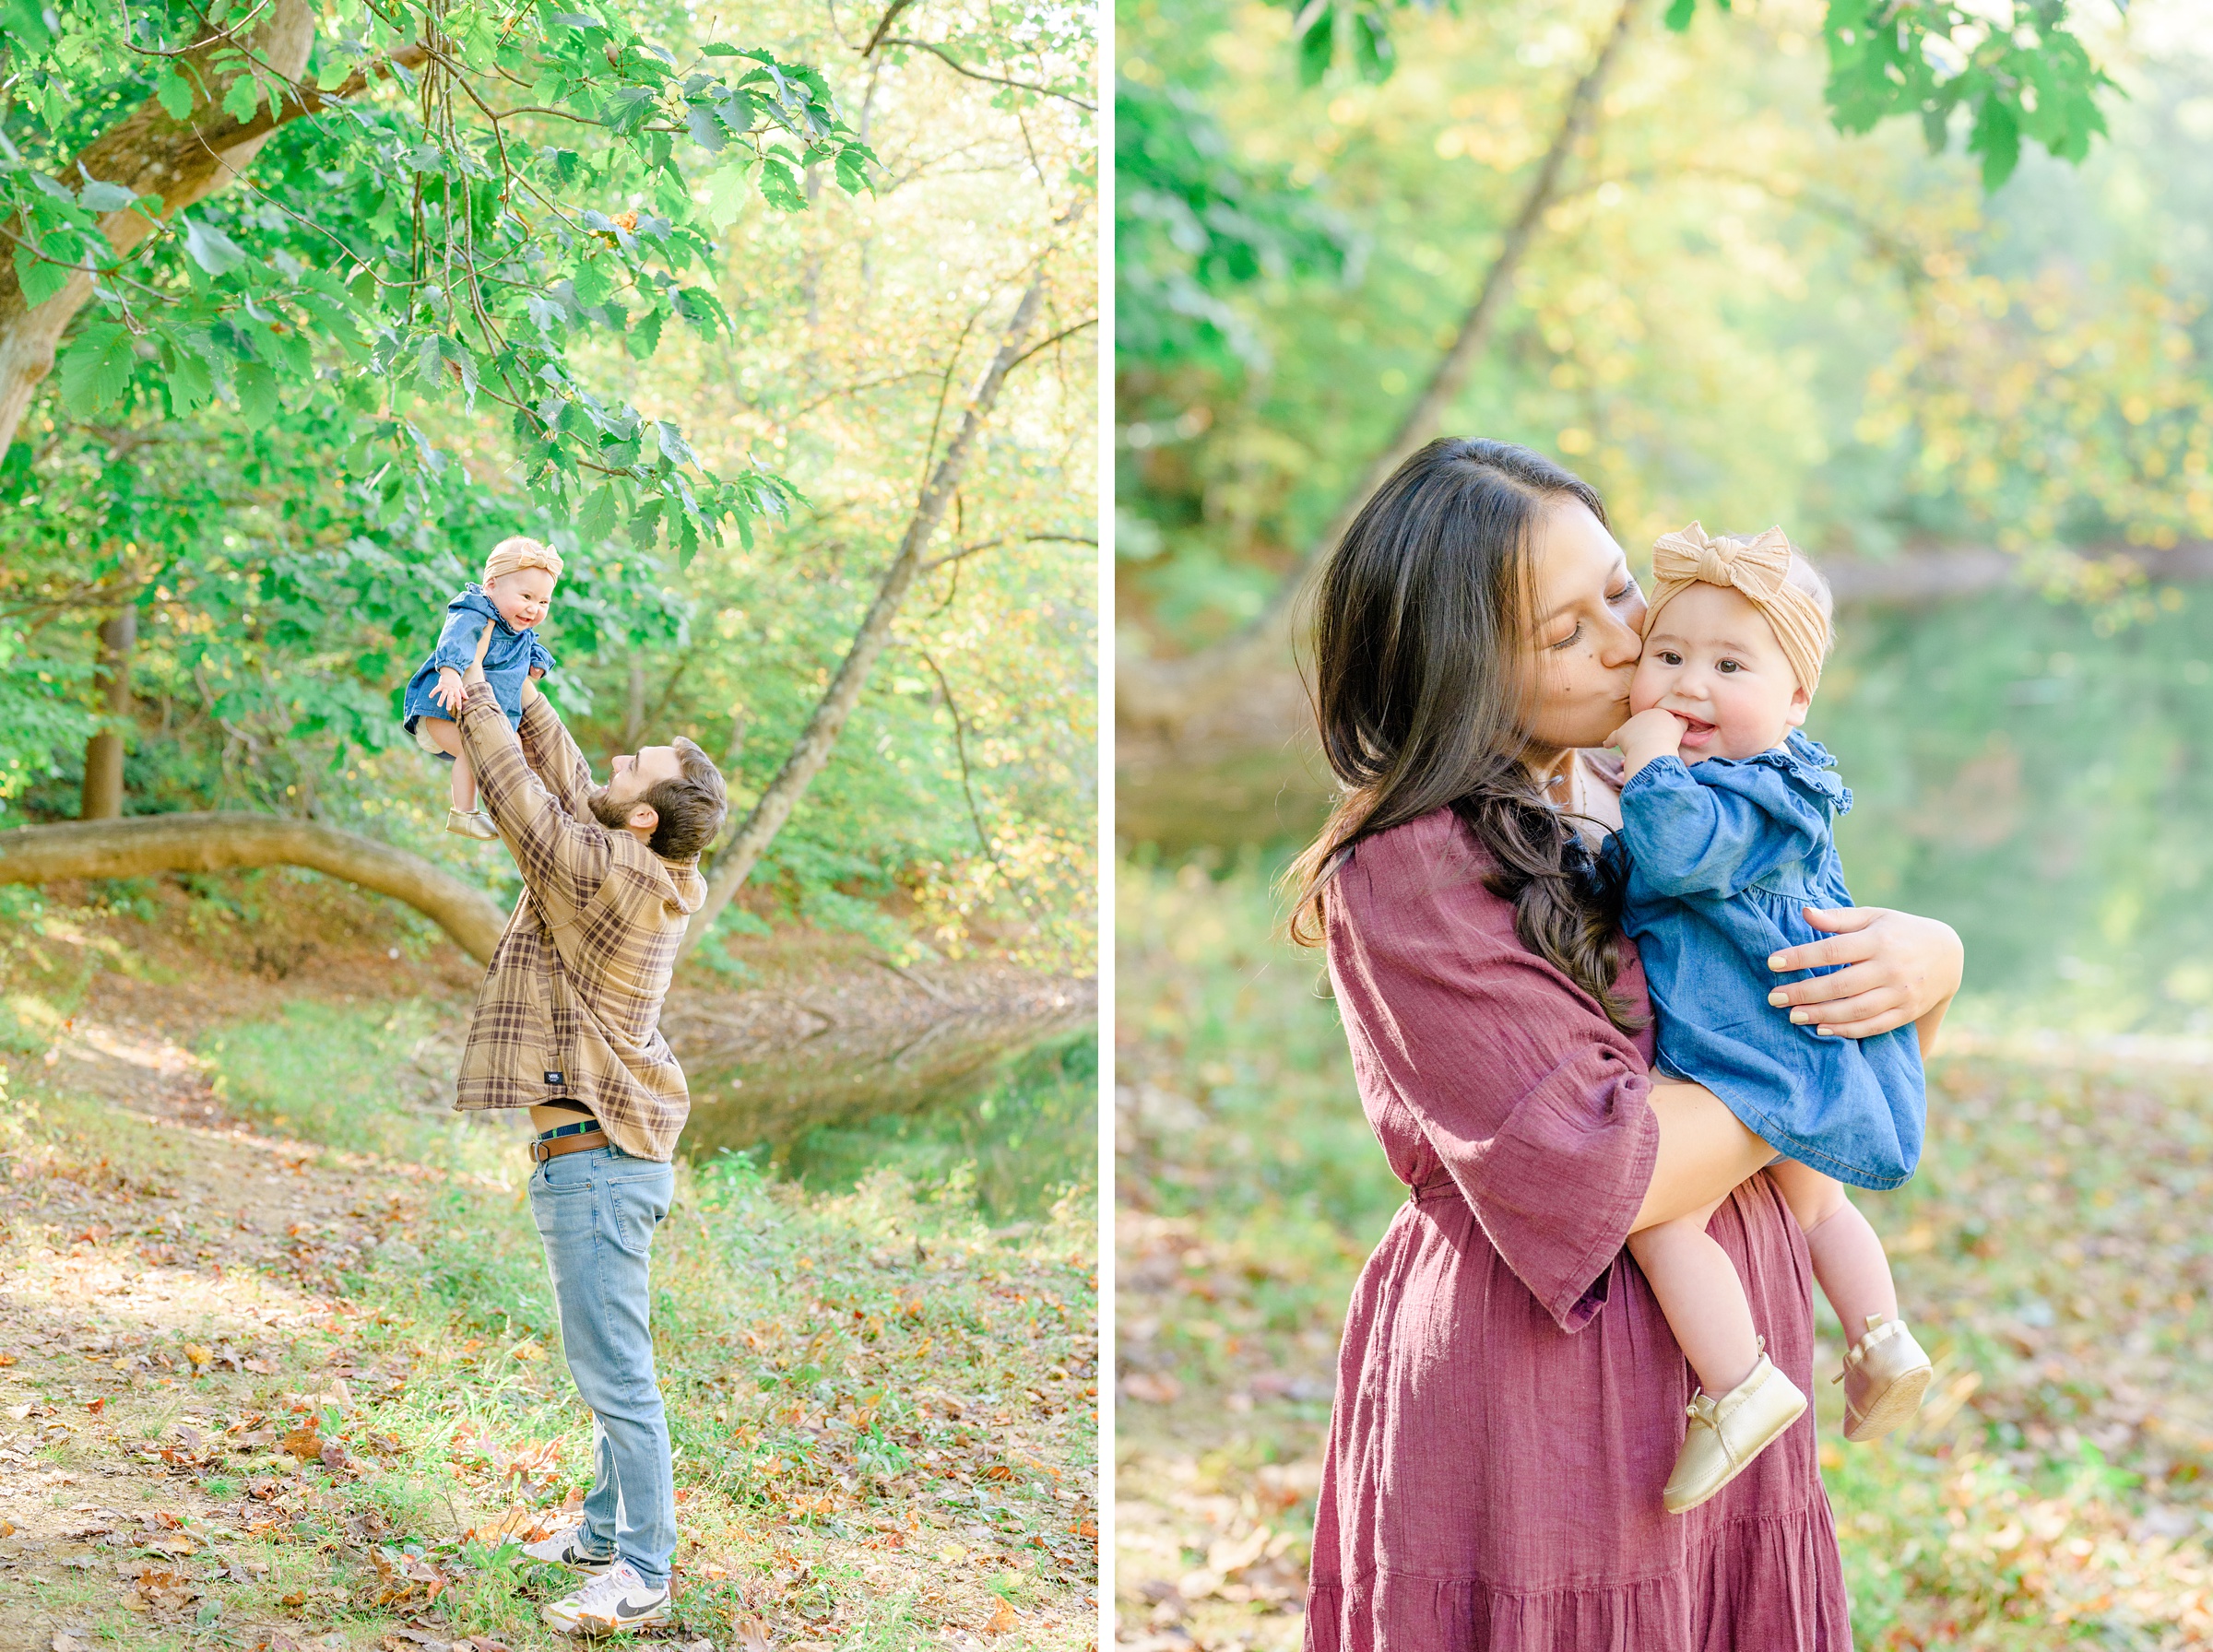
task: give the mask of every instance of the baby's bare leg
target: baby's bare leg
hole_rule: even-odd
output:
[[[1701,1210],[1631,1234],[1627,1243],[1704,1390],[1716,1398],[1731,1392],[1751,1375],[1760,1352],[1744,1287],[1724,1249],[1705,1231],[1718,1200]]]
[[[1891,1321],[1899,1317],[1895,1286],[1881,1240],[1836,1180],[1796,1162],[1785,1161],[1769,1169],[1806,1237],[1816,1276],[1844,1329],[1848,1343],[1856,1343],[1866,1332],[1867,1316],[1877,1314]]]
[[[420,719],[419,726],[427,731],[433,743],[455,759],[450,783],[450,793],[453,808],[466,814],[475,809],[477,795],[470,761],[458,735],[457,726],[450,720],[426,715]]]

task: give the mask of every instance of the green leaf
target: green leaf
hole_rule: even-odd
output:
[[[19,246],[14,250],[13,262],[26,306],[35,307],[60,291],[66,285],[71,272],[67,267],[36,257],[30,248]]]
[[[773,154],[763,157],[760,167],[759,186],[763,198],[778,209],[794,212],[805,210],[806,203],[799,186],[797,176],[788,164]]]
[[[221,276],[245,263],[248,255],[223,231],[198,220],[185,219],[183,225],[186,251],[192,261],[211,275]]]
[[[47,21],[53,14],[35,0],[6,0],[0,6],[0,33],[34,52],[43,52],[53,40],[53,30]]]
[[[64,351],[57,361],[64,405],[72,415],[81,418],[92,416],[121,399],[136,361],[131,335],[120,324],[101,322],[86,326]]]
[[[2020,145],[2019,124],[2015,111],[2001,96],[1994,93],[1985,96],[1977,109],[1974,125],[1968,145],[1970,153],[1981,155],[1983,188],[1988,192],[1995,191],[2008,180],[2018,162]]]
[[[213,396],[212,376],[207,360],[187,351],[178,350],[167,377],[167,390],[172,417],[182,419],[207,404]]]
[[[268,367],[259,362],[245,362],[238,365],[233,373],[233,384],[242,416],[250,429],[265,429],[281,412],[281,401],[276,376]]]
[[[225,112],[243,124],[251,121],[257,111],[262,97],[257,78],[249,72],[239,76],[227,91],[221,106]]]
[[[645,313],[628,335],[626,344],[632,358],[642,360],[649,359],[657,348],[668,311],[656,308]]]
[[[189,116],[194,106],[195,97],[192,85],[172,64],[164,64],[154,81],[154,95],[163,110],[173,120],[182,122]]]
[[[740,216],[744,202],[753,193],[750,160],[740,159],[724,166],[709,175],[706,180],[708,197],[705,215],[709,224],[718,231],[736,220]]]
[[[712,153],[718,153],[727,147],[727,138],[720,123],[712,108],[704,104],[692,104],[687,112],[687,130],[694,141]]]
[[[103,213],[116,211],[127,206],[137,197],[135,192],[125,185],[109,182],[95,181],[87,183],[79,193],[78,203],[88,210]]]
[[[606,540],[614,532],[618,507],[615,490],[611,485],[603,485],[588,495],[577,520],[577,531],[584,539],[595,542]]]
[[[1671,0],[1663,18],[1664,26],[1672,31],[1680,33],[1687,30],[1694,14],[1696,0]]]

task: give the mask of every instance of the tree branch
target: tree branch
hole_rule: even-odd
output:
[[[826,764],[875,662],[890,641],[893,623],[923,563],[923,557],[972,461],[980,431],[992,414],[1008,374],[1021,355],[1042,302],[1045,279],[1039,269],[1022,294],[1000,348],[973,394],[960,427],[929,477],[869,611],[855,634],[846,656],[784,762],[710,872],[707,897],[689,923],[679,962],[694,950],[781,830],[813,779]]]
[[[972,79],[1031,91],[1068,101],[1088,112],[1095,112],[1095,104],[1072,94],[1037,84],[1000,77],[967,67],[942,47],[924,41],[903,37],[896,37],[881,42],[886,45],[919,49],[935,55],[962,76]]]

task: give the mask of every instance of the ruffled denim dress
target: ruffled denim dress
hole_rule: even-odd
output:
[[[1833,822],[1852,803],[1824,748],[1793,730],[1784,746],[1742,761],[1712,759],[1692,766],[1664,756],[1641,768],[1621,791],[1623,829],[1604,844],[1604,862],[1624,882],[1624,929],[1638,943],[1657,1015],[1657,1066],[1710,1089],[1751,1129],[1784,1155],[1857,1187],[1887,1191],[1908,1181],[1920,1157],[1925,1123],[1924,1080],[1916,1032],[1911,1025],[1864,1040],[1822,1037],[1767,1003],[1774,986],[1823,971],[1780,976],[1765,963],[1774,951],[1823,938],[1800,910],[1852,905],[1833,842]]]
[[[421,743],[419,723],[425,715],[451,720],[451,714],[432,694],[443,667],[465,673],[473,659],[483,627],[489,623],[494,630],[483,664],[484,675],[511,726],[520,725],[522,687],[533,667],[549,671],[554,663],[533,627],[517,632],[507,626],[491,599],[473,581],[451,600],[438,643],[407,685],[403,701],[403,726]]]

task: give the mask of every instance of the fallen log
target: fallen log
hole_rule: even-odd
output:
[[[436,922],[475,960],[488,962],[507,917],[485,893],[426,860],[375,840],[317,822],[241,811],[213,811],[28,826],[0,832],[0,883],[37,883],[80,878],[116,879],[165,871],[205,872],[279,865],[307,867],[400,901]]]

